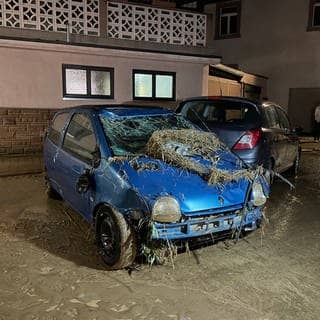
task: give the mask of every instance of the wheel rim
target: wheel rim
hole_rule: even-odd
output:
[[[102,218],[104,219],[101,221],[100,230],[100,240],[101,248],[106,259],[112,261],[116,259],[118,250],[119,238],[117,227],[113,219],[109,215]]]

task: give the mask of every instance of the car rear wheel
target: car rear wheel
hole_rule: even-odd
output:
[[[96,221],[96,240],[99,251],[106,265],[111,269],[121,269],[130,266],[134,262],[137,252],[136,237],[133,228],[128,223],[122,214],[105,206],[98,209]]]

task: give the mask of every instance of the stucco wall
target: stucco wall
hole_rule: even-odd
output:
[[[217,63],[219,59],[214,59],[166,54],[148,53],[131,51],[52,44],[4,40],[0,40],[0,93],[0,108],[57,108],[89,103],[119,103],[132,101],[132,68],[145,69],[176,72],[176,99],[207,94],[207,85],[208,63]],[[114,67],[115,100],[67,100],[62,98],[62,63],[85,65]]]
[[[309,0],[267,0],[242,0],[241,31],[241,38],[218,40],[214,40],[214,23],[211,23],[211,32],[208,36],[209,45],[214,47],[217,54],[223,55],[223,64],[238,64],[241,69],[269,77],[268,92],[268,98],[277,102],[286,108],[289,101],[289,88],[296,88],[320,87],[320,49],[319,32],[307,32],[309,5]],[[212,19],[215,19],[215,5],[210,5],[205,9],[213,14]]]

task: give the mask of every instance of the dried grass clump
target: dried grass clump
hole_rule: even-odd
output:
[[[206,180],[211,185],[229,182],[238,180],[242,178],[252,181],[258,174],[257,170],[251,170],[247,169],[230,171],[218,169],[215,164],[220,160],[214,158],[214,154],[218,151],[224,148],[224,146],[218,138],[213,133],[200,131],[191,129],[184,129],[182,130],[163,130],[155,131],[150,138],[147,145],[146,152],[147,155],[156,159],[159,159],[165,162],[191,172],[198,174]],[[187,147],[187,154],[179,152],[172,147],[169,147],[170,144],[174,145],[174,143],[178,143]],[[209,168],[195,159],[196,155],[211,162],[211,167]]]
[[[205,159],[212,160],[212,154],[221,148],[221,143],[217,137],[214,134],[191,129],[185,129],[181,130],[165,130],[155,131],[150,138],[148,142],[146,152],[148,156],[161,160],[179,167],[186,170],[196,173],[202,176],[208,173],[208,169],[202,164],[190,157],[179,153],[175,149],[168,148],[168,144],[173,142],[182,144],[188,147],[188,154],[195,156],[200,156]]]
[[[212,167],[210,175],[208,179],[208,184],[212,185],[216,184],[229,182],[236,181],[240,179],[245,179],[251,181],[253,181],[257,175],[257,171],[255,170],[250,170],[246,169],[230,171],[224,170],[219,169],[215,167]]]

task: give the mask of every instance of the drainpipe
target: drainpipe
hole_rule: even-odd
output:
[[[68,22],[66,24],[66,42],[69,43],[70,41],[70,26]]]

